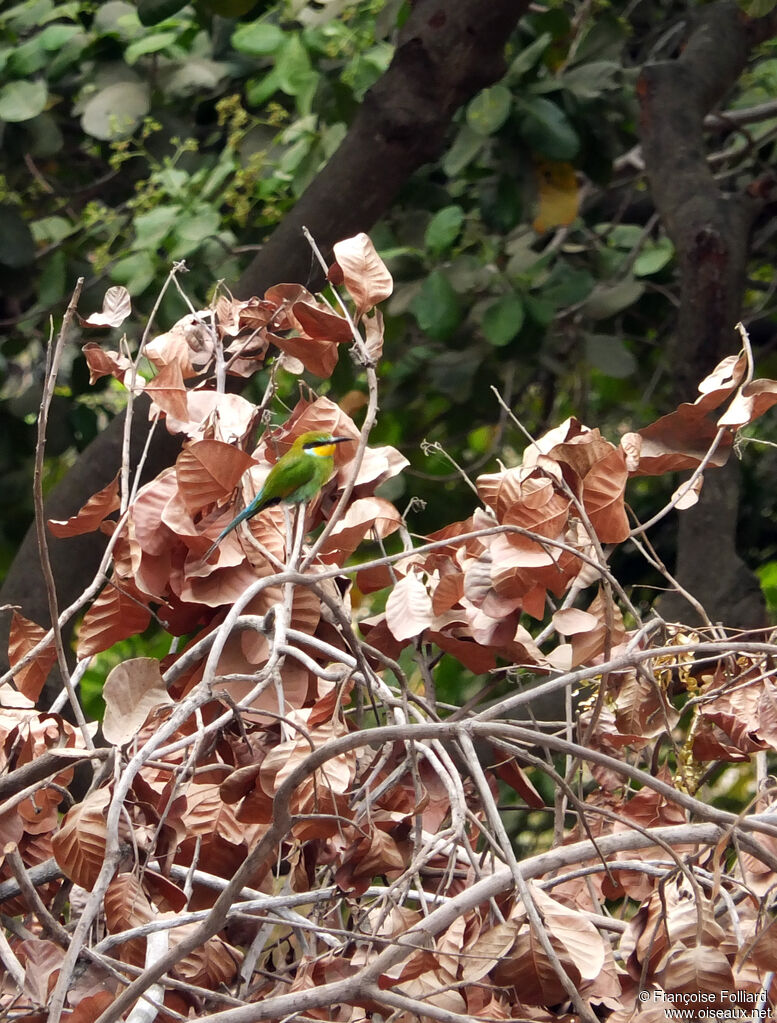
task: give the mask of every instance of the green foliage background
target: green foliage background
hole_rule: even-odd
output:
[[[386,218],[370,232],[397,281],[387,308],[387,343],[381,371],[381,416],[374,440],[398,445],[413,462],[396,503],[423,500],[409,515],[410,528],[422,533],[470,512],[474,500],[444,451],[473,476],[520,451],[525,439],[507,424],[491,388],[495,388],[532,433],[573,414],[606,432],[637,427],[669,408],[675,370],[667,353],[675,312],[673,249],[654,216],[640,167],[625,157],[638,144],[635,81],[641,64],[670,55],[680,38],[667,31],[694,4],[653,0],[619,11],[618,5],[555,3],[524,18],[508,49],[508,73],[459,112],[444,154],[413,177]],[[0,556],[7,565],[31,518],[30,470],[45,343],[78,275],[87,277],[83,309],[98,307],[107,286],[123,283],[133,296],[140,331],[173,261],[187,261],[186,292],[197,307],[207,303],[218,281],[231,282],[336,149],[367,90],[386,68],[409,6],[400,0],[195,3],[158,0],[91,2],[25,1],[0,14],[0,315],[4,327],[0,345]],[[55,482],[118,408],[121,399],[108,380],[91,387],[78,347],[72,349],[52,412],[47,486]],[[581,213],[568,230],[534,231],[538,161],[569,161],[583,180]],[[773,254],[757,235],[747,301],[761,372],[774,375]],[[773,163],[777,116],[727,139],[725,156],[715,166],[735,191]],[[750,464],[744,545],[755,562],[777,559],[767,468],[755,456]],[[769,43],[750,67],[730,105],[747,108],[777,93],[777,56]],[[165,295],[155,323],[163,330],[187,310],[173,287]],[[341,399],[355,384],[346,359],[321,390]],[[646,483],[634,488],[635,510],[658,499]]]

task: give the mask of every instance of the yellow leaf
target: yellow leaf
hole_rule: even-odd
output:
[[[537,233],[542,233],[553,227],[569,225],[576,218],[579,207],[579,190],[574,169],[571,164],[563,162],[539,162],[534,165],[538,199],[538,207],[537,214],[532,226]]]

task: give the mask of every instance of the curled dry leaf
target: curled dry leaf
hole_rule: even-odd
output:
[[[334,256],[343,276],[343,282],[356,306],[358,319],[366,312],[391,295],[393,291],[393,280],[387,268],[378,255],[370,238],[364,232],[355,236],[336,243],[333,247]]]
[[[215,391],[187,391],[187,406],[184,416],[178,417],[169,412],[165,421],[168,431],[172,433],[181,433],[193,440],[211,438],[231,444],[238,444],[243,442],[254,424],[258,411],[255,405],[238,394],[221,394]]]
[[[184,448],[176,461],[176,476],[179,492],[188,511],[193,514],[211,504],[222,501],[232,493],[245,472],[256,463],[254,459],[236,446],[210,439],[198,441]]]
[[[169,331],[154,338],[145,345],[143,354],[159,371],[173,362],[179,366],[183,379],[189,379],[197,375],[198,370],[208,365],[213,357],[214,347],[213,331],[209,322],[210,312],[206,310],[188,314],[177,321]]]
[[[736,987],[731,966],[725,954],[716,947],[704,944],[687,947],[680,945],[670,949],[665,965],[656,978],[665,991],[712,995],[705,1005],[719,1005],[725,1007],[730,1005],[727,996],[721,993],[734,991]]]
[[[58,520],[48,519],[47,524],[49,530],[55,537],[62,538],[76,536],[95,531],[105,519],[109,515],[120,507],[119,490],[119,479],[118,474],[107,486],[93,495],[89,499],[75,515],[66,520]]]
[[[14,672],[14,680],[18,691],[32,701],[37,701],[50,671],[56,660],[56,652],[52,640],[28,665]],[[14,610],[10,629],[8,653],[11,669],[44,638],[47,631]]]
[[[376,364],[382,355],[384,339],[384,323],[382,313],[377,307],[371,316],[365,315],[362,319],[362,327],[364,331],[365,346],[369,357]]]
[[[631,475],[660,475],[667,472],[696,468],[705,457],[718,433],[718,427],[697,404],[683,403],[675,410],[637,432],[641,439],[638,467]],[[719,467],[726,463],[733,443],[733,435],[725,432],[708,464]],[[628,434],[630,450],[635,450],[631,434]]]
[[[356,500],[348,508],[344,516],[338,521],[321,550],[322,561],[341,564],[359,545],[368,536],[372,539],[383,539],[398,529],[401,524],[401,517],[394,505],[382,498],[370,497]]]
[[[112,879],[105,893],[104,904],[106,926],[109,934],[116,934],[152,922],[158,915],[148,898],[138,878],[133,873],[119,873]],[[119,945],[119,958],[124,962],[137,967],[145,966],[145,951],[146,941],[142,938],[134,938]]]
[[[303,367],[322,379],[329,379],[338,361],[338,351],[337,344],[331,341],[301,336],[292,336],[285,338],[270,333],[269,337],[273,344],[287,355],[299,361]]]
[[[170,362],[161,369],[154,378],[146,382],[144,389],[153,402],[150,415],[154,413],[154,406],[176,420],[184,420],[188,417],[187,392],[183,382],[183,378],[180,366],[177,362]]]
[[[759,379],[745,385],[735,397],[726,411],[718,420],[718,426],[725,427],[739,428],[752,422],[761,416],[777,402],[777,382],[766,379]]]
[[[101,869],[106,847],[106,828],[105,815],[110,799],[110,791],[106,788],[99,788],[86,796],[82,802],[72,807],[65,816],[59,829],[52,837],[52,846],[55,859],[65,875],[82,888],[91,891]]]
[[[126,387],[130,385],[132,374],[132,363],[130,359],[114,351],[104,349],[98,344],[94,342],[89,342],[82,347],[82,351],[90,371],[90,384],[92,385],[103,376],[112,376]]]
[[[91,314],[85,318],[78,317],[82,326],[99,327],[118,327],[131,314],[131,302],[129,293],[124,286],[113,286],[106,291],[101,312]]]
[[[106,704],[106,710],[103,722],[103,732],[107,741],[115,746],[123,746],[135,736],[151,712],[155,709],[173,704],[162,679],[159,663],[155,658],[140,657],[125,661],[114,667],[108,675],[103,688],[103,698]]]
[[[566,608],[555,612],[552,617],[553,625],[559,633],[565,636],[570,636],[590,631],[599,624],[597,617],[588,612],[575,608]]]
[[[385,613],[387,625],[395,639],[402,641],[418,636],[433,625],[434,618],[431,598],[427,589],[416,572],[412,571],[394,585],[387,601]]]
[[[143,597],[131,583],[125,582],[118,584],[108,582],[84,616],[78,635],[77,649],[79,658],[84,658],[107,649],[119,640],[128,638],[144,631],[151,620],[150,612],[143,602]]]
[[[692,486],[688,486],[688,480],[676,488],[672,495],[672,499],[674,506],[677,510],[684,510],[693,506],[698,502],[700,493],[704,482],[704,476],[701,474],[694,479]]]
[[[345,317],[335,313],[325,306],[308,301],[298,301],[292,305],[292,312],[305,334],[310,338],[329,341],[336,343],[347,343],[353,341],[353,332],[351,326]]]
[[[57,979],[64,957],[64,951],[52,941],[32,937],[24,940],[16,945],[15,954],[24,968],[24,994],[37,1006],[48,1006],[50,993]]]

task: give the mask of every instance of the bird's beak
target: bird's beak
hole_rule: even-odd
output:
[[[347,442],[354,442],[354,438],[348,437],[333,437],[329,443],[335,444]]]

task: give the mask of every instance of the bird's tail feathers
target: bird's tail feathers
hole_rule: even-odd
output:
[[[231,532],[243,521],[255,513],[249,506],[233,519],[229,524],[218,536],[204,555],[202,560],[207,561],[225,537]]]

